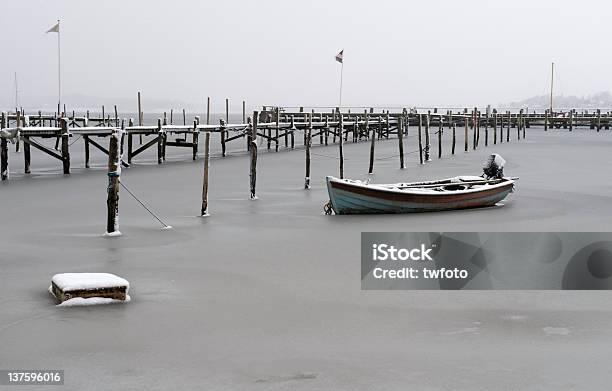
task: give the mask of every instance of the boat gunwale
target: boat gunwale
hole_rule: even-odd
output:
[[[371,191],[381,192],[398,195],[431,196],[437,197],[477,193],[509,186],[514,185],[515,180],[504,177],[499,183],[493,184],[482,184],[477,188],[463,189],[465,190],[433,191],[429,192],[417,191],[411,191],[409,188],[403,189],[384,187],[382,186],[392,186],[396,184],[367,184],[345,179],[341,179],[331,176],[326,176],[327,183],[332,185],[336,184],[370,190]],[[438,181],[420,182],[413,183],[425,186],[440,183],[441,186],[446,185],[460,185],[460,182],[452,182],[444,183],[444,181],[448,181],[454,178],[448,178]],[[402,183],[402,185],[411,185],[411,183]]]

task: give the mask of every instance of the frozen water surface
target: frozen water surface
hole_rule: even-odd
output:
[[[169,149],[167,163],[158,167],[147,153],[122,175],[123,181],[174,229],[165,230],[122,190],[120,198],[120,238],[101,237],[105,228],[107,179],[104,156],[92,149],[92,169],[83,169],[81,143],[73,145],[73,176],[62,177],[60,164],[32,151],[32,175],[24,178],[22,154],[11,153],[11,180],[0,185],[1,216],[0,239],[0,368],[57,368],[66,370],[66,390],[148,389],[332,390],[479,390],[506,389],[545,390],[576,389],[609,390],[612,335],[612,295],[608,292],[369,292],[360,290],[360,232],[370,231],[611,231],[612,179],[606,170],[611,164],[612,136],[609,131],[548,131],[527,129],[528,139],[517,143],[512,129],[513,142],[462,153],[462,132],[458,132],[457,156],[450,159],[450,132],[444,132],[444,158],[420,167],[417,153],[407,153],[407,169],[398,170],[396,140],[377,142],[373,183],[392,183],[480,174],[482,163],[493,151],[505,157],[505,175],[520,176],[516,191],[499,207],[480,210],[389,216],[323,216],[322,208],[327,199],[324,175],[338,175],[337,145],[321,149],[314,138],[310,190],[304,190],[304,151],[265,153],[261,143],[258,161],[258,201],[249,202],[249,159],[245,154],[210,161],[210,217],[200,219],[202,160],[191,162],[188,150]],[[46,290],[52,275],[67,272],[109,272],[130,280],[130,305],[59,308]],[[369,144],[344,144],[346,177],[367,179]],[[415,129],[411,127],[405,150],[415,151]]]

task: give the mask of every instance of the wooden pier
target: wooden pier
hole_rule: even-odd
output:
[[[327,110],[308,110],[266,106],[247,118],[243,101],[242,123],[229,123],[229,103],[226,99],[226,117],[217,124],[210,124],[210,113],[206,114],[206,123],[201,123],[199,117],[194,117],[189,123],[183,109],[181,126],[174,124],[171,110],[169,124],[166,113],[153,124],[144,125],[142,110],[138,115],[137,125],[133,120],[119,120],[115,105],[113,119],[102,106],[102,116],[90,116],[89,111],[80,117],[73,112],[67,115],[34,113],[28,114],[21,110],[13,113],[2,113],[0,137],[0,172],[3,181],[9,178],[10,142],[14,143],[17,149],[23,144],[24,173],[31,173],[31,149],[33,148],[58,160],[65,175],[71,172],[71,146],[79,137],[84,143],[85,167],[89,167],[91,146],[108,155],[108,144],[100,141],[121,130],[120,148],[123,152],[121,166],[128,167],[134,163],[134,159],[149,149],[155,149],[158,165],[165,161],[167,148],[189,148],[193,160],[197,160],[200,134],[219,133],[221,156],[226,156],[228,145],[242,141],[241,150],[250,151],[254,148],[272,150],[303,148],[306,152],[305,188],[309,187],[311,148],[317,145],[338,144],[340,160],[340,177],[343,177],[343,144],[350,142],[370,142],[369,173],[373,172],[376,140],[397,138],[399,167],[404,168],[405,142],[408,135],[418,131],[418,144],[414,145],[422,163],[430,161],[432,155],[441,158],[445,129],[452,133],[451,152],[455,153],[458,138],[455,130],[463,128],[464,151],[526,137],[526,130],[532,126],[542,126],[544,130],[565,129],[572,131],[579,126],[597,130],[609,129],[612,122],[612,113],[599,110],[569,110],[561,114],[545,112],[534,113],[474,109],[452,110],[423,110],[409,109],[376,111],[372,109],[349,110],[334,108]],[[55,139],[55,148],[42,144],[43,139]],[[432,153],[432,137],[437,145],[437,153]],[[517,129],[513,136],[510,129]],[[257,161],[254,153],[251,159]]]

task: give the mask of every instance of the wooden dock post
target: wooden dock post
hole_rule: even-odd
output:
[[[8,141],[5,137],[0,137],[0,177],[2,181],[9,179],[8,156]],[[6,128],[6,116],[4,112],[2,112],[0,120],[0,130]]]
[[[15,126],[16,128],[20,128],[21,126],[21,112],[17,110],[17,107],[16,110],[16,122]],[[20,142],[18,137],[15,141],[15,151],[17,154],[20,150]],[[59,138],[56,141],[56,149],[57,149]]]
[[[208,198],[209,176],[210,147],[210,131],[206,131],[204,137],[204,153],[203,176],[202,201],[201,210],[201,216],[205,217],[209,215],[208,206]],[[254,194],[254,186],[251,193]]]
[[[601,126],[601,109],[597,109],[597,132],[600,132]]]
[[[285,127],[285,131],[283,132],[283,136],[284,140],[285,148],[288,148],[289,146],[289,141],[288,136],[289,138],[289,133],[287,129]],[[283,121],[286,121],[286,116],[284,114],[283,118]]]
[[[455,153],[456,143],[456,125],[454,121],[452,124],[452,155],[456,154]]]
[[[325,118],[325,126],[323,132],[324,130],[324,145],[326,146],[328,145],[329,133],[330,128],[329,123],[329,116],[326,114],[324,118]],[[285,135],[287,135],[287,132],[285,132]]]
[[[24,170],[25,174],[30,174],[31,172],[30,166],[31,162],[31,147],[29,141],[29,136],[24,136],[23,148],[24,164]],[[17,124],[19,125],[24,124],[24,126],[28,126],[28,125],[21,116],[21,112],[17,112]]]
[[[90,158],[90,143],[89,136],[87,135],[83,135],[84,142],[85,156],[85,168],[90,168],[89,164]],[[130,149],[132,140],[130,135],[128,138],[128,145]]]
[[[141,93],[142,92],[138,91],[138,126],[142,126],[144,122],[144,115],[142,110],[141,101]],[[143,143],[143,135],[139,133],[139,144],[142,145]],[[87,113],[87,119],[89,119],[89,110]],[[128,153],[128,158],[130,157]]]
[[[306,114],[308,121],[308,126],[305,132],[306,136],[305,145],[305,174],[304,189],[310,189],[310,185],[311,157],[310,153],[312,130],[312,114]]]
[[[291,115],[290,118],[290,123],[291,131],[290,135],[291,141],[291,149],[294,149],[295,147],[295,129],[296,131],[294,115]]]
[[[142,92],[138,91],[138,125],[141,126],[143,125],[143,116],[141,102],[141,93]]]
[[[242,123],[245,124],[246,122],[246,103],[244,99],[242,102]]]
[[[132,164],[131,163],[133,148],[133,136],[130,132],[126,132],[127,136],[128,143],[128,147],[127,160],[128,164]],[[134,126],[134,122],[132,118],[130,118],[128,122],[128,127],[132,127]],[[87,144],[86,153],[87,158],[88,156],[88,140],[86,140],[86,146]],[[88,162],[86,162],[86,167],[88,167]]]
[[[443,118],[440,114],[439,122],[438,139],[438,159],[441,159],[442,153],[442,145],[443,125]]]
[[[499,142],[501,145],[504,141],[504,137],[505,119],[506,118],[505,114],[501,113],[499,115],[499,123],[500,127],[499,138]]]
[[[405,123],[404,118],[404,114],[403,114],[398,117],[398,141],[399,153],[400,165],[400,169],[404,169],[404,147],[403,143],[404,123]]]
[[[523,109],[520,109],[519,113],[517,129],[517,140],[520,140],[521,136],[521,130],[522,130],[524,125],[523,122]]]
[[[492,106],[488,105],[486,110],[485,117],[485,147],[488,146],[489,132],[488,133],[490,122],[491,107]]]
[[[276,106],[275,113],[275,151],[278,152],[279,148],[279,141],[280,121],[280,108]],[[314,111],[313,109],[313,113],[314,115]]]
[[[465,124],[464,133],[464,152],[468,152],[469,148],[468,142],[469,132],[469,117],[467,114],[467,109],[465,109],[464,112],[464,126]]]
[[[419,152],[419,157],[421,166],[424,162],[423,153],[422,134],[422,114],[417,114],[418,116],[418,132]]]
[[[430,135],[429,131],[430,127],[430,115],[429,111],[427,115],[426,113],[425,128],[425,161],[427,162],[431,161],[430,154]]]
[[[476,147],[479,147],[480,145],[480,139],[481,121],[481,113],[477,108],[476,110],[477,119],[476,134]]]
[[[488,141],[489,135],[488,135],[489,117],[489,108],[487,108],[487,111],[485,115],[485,130],[484,128],[485,134],[485,147],[489,146],[488,145]]]
[[[226,157],[226,121],[222,119],[220,119],[220,125],[221,143],[222,153],[222,157]]]
[[[163,136],[162,120],[158,117],[157,124],[157,156],[158,164],[162,164],[163,150],[163,140],[164,134]]]
[[[511,112],[509,111],[507,111],[507,121],[508,119],[507,127],[506,142],[510,142],[511,121]]]
[[[494,109],[493,114],[493,127],[494,145],[498,144],[497,143],[497,137],[498,119],[498,114],[497,109]]]
[[[68,118],[61,118],[60,122],[61,126],[61,152],[63,167],[63,172],[65,175],[70,174],[70,162],[69,145]]]
[[[477,133],[478,123],[477,114],[477,110],[476,108],[472,111],[473,123],[473,138],[472,149],[475,150],[477,146]]]
[[[229,125],[229,98],[226,98],[225,103],[225,120]]]
[[[197,115],[194,119],[193,125],[192,142],[192,159],[194,162],[197,158],[198,147],[199,137],[199,132],[198,128],[199,122],[199,118]]]
[[[207,125],[210,124],[210,97],[207,97],[207,104],[206,119],[206,123]]]
[[[256,192],[256,177],[257,155],[257,127],[259,114],[258,111],[254,111],[252,121],[250,128],[251,132],[250,162],[250,199],[252,200],[257,199]]]
[[[573,123],[574,113],[574,109],[571,109],[569,115],[570,115],[569,120],[569,131],[572,132],[573,130]]]
[[[372,129],[371,141],[369,157],[369,167],[368,174],[372,175],[373,173],[373,169],[375,153],[376,128],[377,127],[373,126]],[[366,118],[366,132],[368,132],[369,126],[369,115],[367,115]],[[380,116],[379,118],[378,116],[378,122],[380,125],[381,120]]]
[[[343,141],[342,137],[340,137],[339,146],[339,169],[340,179],[344,179],[344,164],[343,145]],[[344,126],[343,117],[344,116],[340,115],[339,120],[339,129],[343,129]]]
[[[387,140],[390,136],[390,117],[389,110],[387,110],[386,117],[386,130],[385,128],[386,134],[386,135]]]
[[[549,114],[548,110],[545,110],[544,127],[544,131],[547,131],[548,129],[548,124]]]
[[[107,189],[107,223],[106,234],[120,234],[119,230],[118,215],[119,189],[121,166],[119,148],[119,144],[120,136],[119,132],[115,131],[110,139],[109,149],[108,174],[109,183]]]

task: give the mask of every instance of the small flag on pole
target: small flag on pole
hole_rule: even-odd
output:
[[[341,50],[335,57],[336,61],[340,63],[343,63],[343,50]]]
[[[59,33],[60,31],[60,26],[59,22],[57,23],[47,31],[45,32],[47,33],[56,32],[54,33]]]

